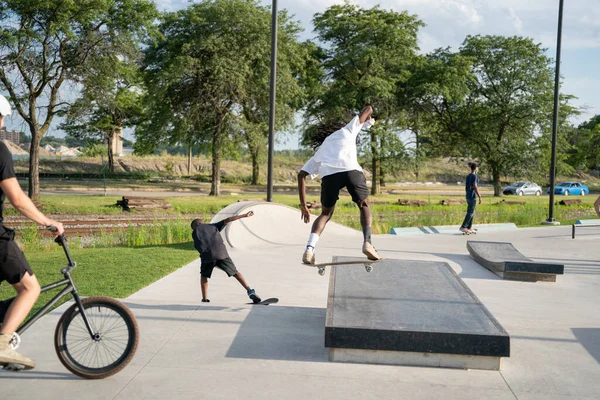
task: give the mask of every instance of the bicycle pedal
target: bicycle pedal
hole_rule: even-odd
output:
[[[20,371],[24,370],[25,367],[23,365],[19,364],[9,363],[10,364],[6,364],[3,368],[4,370],[13,371]]]
[[[21,340],[20,336],[15,332],[11,338],[9,344],[13,350],[15,350],[20,346]]]

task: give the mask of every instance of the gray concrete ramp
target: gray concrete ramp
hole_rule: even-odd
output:
[[[517,250],[511,243],[501,242],[467,241],[467,248],[472,258],[484,267],[504,279],[511,280],[534,282],[539,281],[556,282],[556,275],[564,275],[564,265],[560,264],[536,262],[526,257]]]
[[[306,224],[301,218],[301,214],[299,210],[282,204],[262,202],[238,202],[230,205],[222,210],[213,218],[212,222],[216,222],[229,217],[243,214],[249,211],[255,212],[253,217],[241,219],[226,226],[223,233],[227,243],[230,247],[240,249],[250,249],[274,246],[285,246],[305,244],[310,232],[310,224]],[[353,237],[357,236],[357,231],[333,222],[328,222],[325,234],[329,236],[342,237]],[[317,216],[311,215],[311,224]]]
[[[501,358],[510,356],[510,339],[507,333],[447,263],[441,262],[386,259],[374,265],[373,272],[367,273],[362,265],[345,265],[333,267],[330,276],[325,337],[325,346],[330,348],[330,360],[334,361],[499,370]],[[350,261],[356,258],[344,257],[334,257],[334,261]]]

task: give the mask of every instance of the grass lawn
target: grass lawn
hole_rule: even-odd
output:
[[[71,249],[71,254],[77,265],[71,275],[81,296],[106,296],[118,298],[124,298],[143,288],[194,260],[198,259],[198,253],[193,247],[193,242],[180,244],[151,246]],[[33,270],[42,286],[63,279],[59,270],[67,264],[63,249],[57,246],[51,250],[27,251],[26,256]],[[4,282],[0,287],[0,300],[13,297],[15,292],[11,286]],[[36,305],[39,308],[55,294],[54,290],[42,294]],[[69,295],[64,299],[70,299]]]
[[[454,225],[462,223],[467,204],[441,206],[440,201],[444,199],[464,200],[464,195],[445,195],[425,193],[421,194],[385,194],[371,197],[373,216],[373,233],[388,233],[392,227]],[[477,206],[476,223],[493,223],[512,222],[519,226],[537,226],[547,218],[549,196],[505,196],[501,198],[483,194],[483,204]],[[161,216],[170,216],[174,219],[190,219],[194,216],[202,216],[209,220],[224,207],[240,200],[264,200],[264,193],[241,193],[235,196],[225,195],[219,197],[199,196],[165,197],[174,208],[166,213],[161,211]],[[42,195],[43,210],[49,213],[106,214],[122,214],[121,208],[113,206],[118,198],[114,196],[90,195],[64,195]],[[596,196],[555,196],[555,202],[565,199],[579,199],[583,204],[568,206],[555,206],[555,219],[564,224],[570,224],[579,219],[595,218],[593,207]],[[341,195],[332,220],[360,230],[357,208],[348,195]],[[298,198],[296,193],[274,194],[274,202],[298,208]],[[402,206],[397,203],[399,199],[425,200],[428,204],[424,206]],[[307,199],[311,201],[319,201],[318,187],[311,187]],[[509,205],[504,203],[512,201],[523,201],[526,205]],[[128,213],[129,217],[135,218],[137,212]]]

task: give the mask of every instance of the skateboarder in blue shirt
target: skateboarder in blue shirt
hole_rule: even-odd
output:
[[[261,300],[254,290],[250,288],[243,276],[236,268],[228,253],[221,236],[220,231],[229,223],[242,218],[252,217],[254,214],[252,210],[244,214],[227,218],[218,222],[211,224],[205,224],[202,219],[194,219],[191,224],[194,246],[200,254],[201,262],[201,280],[202,302],[210,302],[207,295],[208,289],[208,279],[211,277],[213,269],[216,267],[224,271],[229,277],[233,276],[246,290],[249,297],[255,303],[259,303]]]
[[[463,222],[460,228],[460,231],[467,234],[475,232],[472,228],[473,219],[477,202],[477,197],[479,200],[479,204],[481,204],[481,196],[478,189],[479,178],[477,176],[479,169],[478,165],[474,162],[470,162],[469,165],[471,172],[467,177],[465,186],[467,205],[468,203],[467,211]]]

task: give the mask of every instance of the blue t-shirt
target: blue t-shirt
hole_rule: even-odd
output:
[[[479,179],[477,175],[474,173],[472,173],[467,176],[466,180],[466,184],[465,188],[466,192],[466,198],[468,199],[472,199],[477,197],[477,195],[473,187],[473,184],[477,184],[479,183]]]

